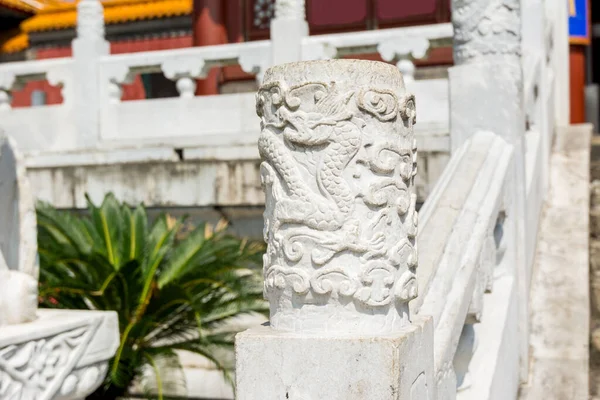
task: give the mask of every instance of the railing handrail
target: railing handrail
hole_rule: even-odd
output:
[[[102,68],[123,67],[155,72],[163,71],[171,80],[182,74],[174,65],[178,62],[186,62],[179,69],[189,69],[192,77],[202,77],[212,67],[239,64],[246,73],[258,73],[268,66],[270,44],[269,40],[164,50],[148,51],[123,54],[112,54],[99,57]],[[306,49],[306,58],[338,57],[365,52],[379,52],[386,61],[393,61],[397,56],[397,44],[405,47],[407,57],[422,58],[427,50],[437,46],[451,44],[453,31],[450,23],[382,29],[376,30],[311,36],[304,38],[303,44]],[[57,58],[4,63],[0,65],[0,89],[11,90],[13,83],[13,76],[19,77],[32,76],[29,80],[38,79],[52,68],[70,63],[73,59],[72,57]],[[323,46],[330,49],[321,54],[311,53],[310,48],[315,46]],[[192,67],[187,68],[186,64],[194,63],[201,67],[195,72]]]
[[[113,68],[117,67],[133,69],[140,68],[147,70],[160,71],[164,72],[167,78],[174,79],[181,75],[189,75],[195,77],[200,77],[206,74],[211,67],[233,65],[239,64],[248,73],[256,72],[257,62],[261,56],[268,55],[271,43],[267,40],[259,41],[184,48],[168,50],[150,51],[104,56],[100,60],[101,68]]]
[[[63,57],[59,58],[55,58],[39,60],[24,61],[12,62],[0,64],[0,89],[11,90],[15,84],[20,84],[25,82],[42,78],[52,79],[46,75],[52,71],[59,68],[63,68],[70,65],[73,60],[71,57]]]
[[[438,23],[425,25],[405,27],[380,29],[376,30],[341,33],[310,36],[304,39],[307,45],[317,44],[326,45],[336,49],[337,56],[341,56],[366,51],[377,52],[379,44],[392,40],[399,41],[399,44],[405,45],[401,40],[407,40],[424,39],[429,41],[432,47],[444,45],[451,45],[453,34],[453,28],[451,23]]]
[[[434,321],[435,367],[436,372],[444,370],[453,359],[464,323],[469,317],[476,320],[480,319],[482,298],[485,291],[490,288],[492,271],[496,264],[496,244],[494,240],[494,229],[503,204],[504,186],[512,157],[512,146],[491,132],[479,132],[461,146],[451,159],[421,213],[421,224],[418,237],[420,255],[418,276],[420,296],[411,303],[411,310],[418,314],[431,315]],[[425,254],[435,254],[425,259]]]

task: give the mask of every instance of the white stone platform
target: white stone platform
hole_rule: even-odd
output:
[[[309,335],[275,330],[267,326],[252,329],[236,335],[236,356],[237,368],[244,373],[238,374],[237,387],[252,388],[252,391],[242,391],[237,394],[237,400],[273,400],[288,399],[293,400],[326,399],[330,400],[367,399],[415,399],[424,400],[435,399],[435,385],[427,385],[434,380],[433,361],[433,327],[431,318],[418,317],[413,320],[411,325],[397,332],[384,335],[328,334]],[[402,363],[406,360],[412,360],[409,368]]]
[[[530,342],[532,358],[529,382],[521,388],[520,400],[556,399],[561,400],[578,400],[588,399],[589,387],[588,376],[589,326],[590,301],[589,294],[589,258],[588,254],[589,228],[589,172],[591,125],[579,125],[558,131],[551,159],[549,191],[541,218],[531,290],[531,325]]]

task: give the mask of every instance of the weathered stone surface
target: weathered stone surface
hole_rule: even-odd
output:
[[[18,271],[10,270],[0,267],[0,328],[4,325],[8,325],[19,324],[32,321],[36,318],[36,314],[38,301],[38,285],[36,279],[22,272]],[[2,257],[0,252],[0,258]]]
[[[436,399],[433,373],[433,330],[431,318],[415,318],[412,324],[394,333],[383,335],[311,335],[277,331],[267,326],[243,332],[236,337],[237,383],[237,400],[402,400],[406,399],[425,400]]]
[[[485,57],[500,55],[520,55],[521,47],[520,0],[482,0],[478,1],[464,0],[453,0],[453,7],[452,20],[454,27],[454,59],[457,64],[461,64],[469,62],[476,62]]]
[[[590,126],[578,126],[559,130],[551,158],[550,185],[540,225],[531,295],[531,326],[530,345],[533,352],[529,383],[522,388],[521,400],[554,399],[587,399],[589,390],[588,371],[590,300],[588,287],[589,281],[588,269],[589,151]]]
[[[417,217],[414,184],[417,156],[413,128],[416,117],[414,97],[406,92],[401,73],[389,64],[352,60],[333,60],[285,64],[268,69],[257,97],[257,111],[261,119],[262,131],[259,140],[259,150],[262,158],[261,175],[266,194],[265,237],[268,247],[264,260],[265,292],[271,306],[271,324],[273,329],[300,331],[381,333],[394,331],[409,324],[408,301],[416,297],[416,235]]]
[[[0,248],[9,269],[16,270],[26,273],[35,278],[38,274],[36,217],[33,197],[26,174],[26,169],[22,158],[16,149],[12,140],[3,136],[0,131],[0,222]]]
[[[36,216],[31,193],[22,161],[11,140],[3,136],[0,131],[0,326],[28,322],[34,320],[37,307],[37,278],[38,272]]]
[[[236,336],[236,367],[237,397],[241,400],[297,400],[436,399],[433,352],[433,327],[431,317],[410,317],[408,302],[417,296],[416,259],[417,214],[414,187],[417,159],[413,128],[416,118],[414,97],[406,93],[401,73],[391,65],[364,61],[336,60],[285,64],[268,70],[257,96],[257,111],[261,119],[260,153],[262,158],[261,175],[266,194],[265,237],[268,247],[264,259],[265,295],[271,307],[271,325],[246,331]]]
[[[527,380],[529,358],[527,341],[529,328],[528,303],[531,272],[531,264],[526,263],[533,257],[527,245],[532,242],[530,238],[535,232],[528,231],[527,220],[525,150],[524,139],[526,126],[523,98],[524,89],[521,54],[522,45],[521,4],[520,0],[452,0],[452,20],[454,28],[454,58],[456,66],[449,69],[450,95],[450,117],[452,148],[456,149],[469,137],[479,130],[490,130],[514,146],[514,157],[509,176],[506,214],[508,218],[505,226],[510,243],[507,249],[507,257],[512,258],[519,291],[520,377],[523,382]]]
[[[113,312],[58,310],[39,310],[39,318],[30,323],[5,326],[0,329],[0,399],[41,400],[74,400],[83,399],[94,391],[103,381],[108,369],[108,360],[114,355],[119,343],[117,314]]]
[[[120,152],[112,151],[95,151],[61,154],[55,157],[56,163],[40,163],[42,157],[29,157],[28,175],[37,198],[60,208],[86,208],[85,193],[89,194],[94,202],[100,202],[108,191],[112,191],[121,200],[133,204],[141,202],[150,207],[190,207],[197,208],[211,206],[264,206],[264,194],[261,188],[259,168],[260,159],[254,143],[251,154],[246,151],[249,146],[234,147],[226,145],[203,148],[187,148],[183,150],[185,160],[178,160],[173,149],[167,148],[156,157],[148,151],[133,148],[125,152],[132,158],[139,153],[139,159],[116,159]],[[447,151],[423,151],[419,144],[419,167],[415,181],[418,203],[422,203],[443,171],[448,159]]]

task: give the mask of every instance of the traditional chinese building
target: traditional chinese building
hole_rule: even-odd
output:
[[[25,59],[25,51],[28,46],[27,35],[22,32],[20,28],[21,23],[35,14],[45,4],[37,2],[27,2],[19,0],[0,0],[0,62],[13,61],[21,60]]]
[[[162,50],[268,39],[270,21],[274,13],[274,0],[107,0],[103,2],[106,28],[106,37],[110,42],[112,54]],[[0,15],[6,15],[8,29],[0,46],[0,61],[45,59],[71,56],[70,42],[75,38],[76,2],[53,0],[33,5],[26,0],[1,0]],[[393,0],[308,0],[305,6],[311,35],[367,30],[446,22],[450,21],[450,2],[445,0],[424,0],[417,2],[405,2]],[[243,72],[239,66],[213,69],[207,79],[198,82],[196,94],[201,95],[255,90],[254,77]],[[148,73],[137,76],[134,83],[123,87],[123,100],[177,96],[176,85],[161,74]],[[36,104],[56,104],[61,102],[60,90],[44,82],[29,82],[23,90],[13,93],[13,107]],[[434,50],[427,60],[416,65],[448,65],[452,63],[452,53],[450,47]],[[365,54],[363,58],[380,59],[378,54]]]
[[[111,54],[161,50],[268,39],[270,21],[274,13],[274,0],[107,0],[103,2],[105,10],[106,37],[111,42]],[[0,62],[62,57],[71,56],[70,42],[75,36],[76,2],[57,0],[0,0]],[[451,14],[450,2],[445,0],[400,1],[394,0],[306,0],[306,15],[311,35],[369,30],[448,22]],[[599,74],[593,73],[597,57],[592,53],[585,55],[592,36],[590,10],[585,0],[569,0],[571,26],[586,25],[591,29],[573,34],[570,61],[572,70],[571,77],[572,118],[574,122],[583,122],[585,118],[585,87],[593,81],[597,83]],[[256,89],[253,76],[245,73],[237,66],[213,69],[207,79],[198,81],[196,95],[251,91]],[[123,100],[177,96],[176,84],[160,74],[149,73],[138,75],[133,83],[123,88]],[[61,102],[60,89],[52,87],[45,82],[29,82],[23,90],[13,92],[12,104],[16,107],[40,104],[56,104]],[[425,62],[415,62],[419,66],[446,66],[452,64],[451,48],[434,49]],[[363,58],[380,59],[377,54],[364,54]],[[419,73],[427,75],[427,69],[420,68]]]

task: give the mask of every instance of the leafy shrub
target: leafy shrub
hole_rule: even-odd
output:
[[[92,398],[111,399],[125,395],[132,382],[146,369],[154,370],[155,391],[160,399],[168,389],[170,374],[165,367],[181,369],[174,351],[183,350],[201,354],[227,373],[221,354],[232,347],[235,333],[229,326],[241,314],[266,312],[267,307],[262,298],[261,277],[256,273],[263,250],[263,244],[250,243],[227,234],[223,222],[214,227],[207,224],[190,229],[181,220],[162,215],[150,227],[145,209],[141,205],[134,209],[117,201],[110,193],[98,208],[88,199],[88,215],[76,215],[67,211],[59,211],[47,204],[39,204],[37,209],[40,264],[40,300],[43,307],[100,310],[113,310],[119,314],[120,344],[103,385]]]

